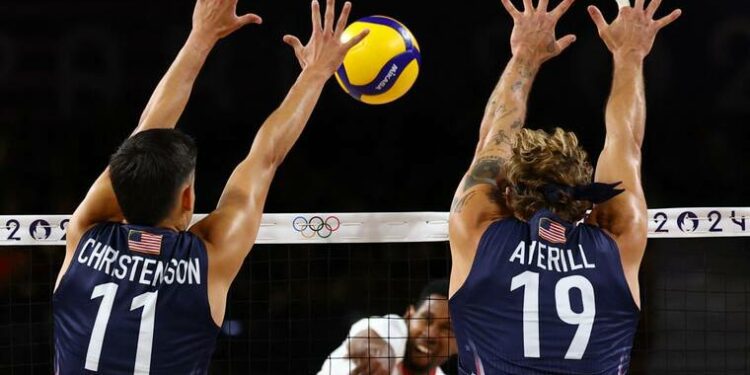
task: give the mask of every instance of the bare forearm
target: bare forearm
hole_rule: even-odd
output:
[[[614,74],[612,88],[606,111],[606,120],[607,132],[616,135],[632,136],[637,145],[641,147],[644,137],[646,110],[643,71],[643,58],[637,55],[625,54],[614,54]]]
[[[493,128],[493,134],[500,130],[509,135],[522,127],[526,114],[528,97],[535,77],[541,64],[523,55],[518,55],[511,58],[500,80],[494,90],[486,106],[480,130],[480,145],[484,144]]]
[[[192,32],[173,63],[154,91],[140,119],[139,124],[134,133],[152,128],[174,128],[188,101],[195,81],[211,50],[216,43],[216,39],[199,33]]]
[[[229,280],[233,280],[255,240],[262,215],[264,205],[276,170],[300,135],[316,104],[326,81],[330,75],[320,74],[313,70],[303,70],[280,106],[270,115],[257,132],[248,156],[235,168],[226,185],[215,211],[194,230],[199,233],[211,244],[221,244],[228,249],[225,265]]]
[[[313,69],[305,69],[300,75],[279,107],[271,114],[258,131],[251,153],[261,149],[268,153],[267,158],[275,165],[280,164],[299,137],[308,121],[314,108],[317,103],[323,88],[329,76]]]

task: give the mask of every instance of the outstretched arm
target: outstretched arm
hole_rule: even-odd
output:
[[[156,88],[147,105],[133,134],[145,130],[157,128],[174,128],[187,103],[195,80],[214,44],[219,40],[245,25],[252,23],[260,23],[261,19],[257,15],[249,14],[238,17],[236,13],[237,0],[198,0],[194,10],[191,33],[175,60]],[[108,169],[106,169],[93,184],[83,201],[74,212],[67,233],[68,251],[74,250],[83,232],[96,223],[106,221],[122,221],[123,217],[113,191]]]
[[[303,130],[317,102],[325,83],[342,62],[347,51],[365,36],[367,31],[344,43],[340,40],[351,8],[350,2],[345,4],[338,22],[334,27],[334,0],[328,0],[325,15],[325,22],[321,21],[318,1],[312,1],[313,32],[308,44],[303,47],[296,37],[285,36],[284,40],[292,46],[303,67],[302,72],[282,103],[268,118],[259,129],[248,155],[235,169],[225,187],[217,207],[211,214],[190,229],[203,238],[208,248],[210,258],[209,285],[210,300],[215,320],[222,321],[226,292],[254,243],[259,227],[266,198],[276,170]]]
[[[186,42],[173,63],[154,91],[142,114],[134,134],[140,131],[156,128],[174,128],[184,110],[190,96],[195,81],[199,72],[203,66],[209,53],[220,39],[248,24],[260,24],[263,20],[255,14],[236,15],[237,0],[197,0],[193,16],[193,28]]]
[[[636,0],[634,7],[626,6],[621,8],[618,17],[610,24],[606,23],[600,11],[594,5],[588,8],[601,37],[613,55],[614,65],[614,74],[611,92],[605,113],[606,131],[605,146],[598,159],[595,176],[597,182],[613,183],[621,181],[625,192],[606,202],[595,206],[588,222],[598,225],[609,232],[618,244],[626,277],[636,301],[640,301],[638,290],[638,271],[645,249],[647,238],[647,207],[640,177],[641,151],[644,135],[646,114],[643,69],[643,61],[650,51],[658,31],[679,17],[681,11],[677,10],[666,17],[654,22],[653,17],[659,5],[660,0],[654,0],[644,9],[644,0]]]
[[[189,37],[173,63],[158,85],[147,105],[133,134],[153,128],[174,128],[188,100],[193,84],[211,49],[218,40],[249,23],[260,23],[260,16],[249,14],[240,17],[236,16],[236,8],[237,0],[197,0],[193,16],[193,26]],[[66,255],[58,277],[58,281],[67,268],[83,233],[97,223],[107,221],[120,221],[124,219],[115,195],[107,167],[90,188],[86,196],[74,212],[66,232]]]
[[[560,18],[572,4],[574,0],[564,0],[553,10],[547,12],[548,0],[540,0],[537,8],[532,7],[531,0],[524,0],[524,12],[517,10],[509,0],[503,0],[503,4],[512,17],[514,22],[511,38],[512,57],[488,101],[480,128],[479,140],[472,163],[455,193],[449,220],[449,231],[453,261],[451,292],[455,291],[465,278],[471,265],[479,238],[490,223],[510,214],[505,206],[503,193],[504,181],[504,164],[510,154],[513,140],[524,124],[528,97],[535,77],[541,65],[547,60],[558,55],[576,39],[572,34],[558,40],[555,35],[555,26]]]

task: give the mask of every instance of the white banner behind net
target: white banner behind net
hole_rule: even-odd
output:
[[[335,243],[439,242],[448,240],[448,212],[397,212],[393,213],[318,213],[296,214],[264,214],[257,241],[260,244]],[[649,210],[649,238],[741,237],[750,237],[750,207],[738,208],[670,208]],[[0,215],[0,246],[65,245],[65,230],[69,221],[69,215]],[[205,214],[195,216],[194,221],[200,220]]]

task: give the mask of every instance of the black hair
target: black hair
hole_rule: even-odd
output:
[[[191,176],[195,170],[197,154],[197,146],[191,137],[177,130],[171,129],[153,129],[138,133],[124,141],[110,159],[109,168],[114,191],[118,202],[127,221],[132,224],[151,226],[156,225],[167,217],[177,201],[178,190]]]
[[[436,295],[443,296],[448,300],[449,292],[449,283],[448,279],[442,278],[444,279],[437,279],[430,282],[423,288],[415,305],[415,309],[418,310],[422,306],[425,301],[429,300],[431,296]]]

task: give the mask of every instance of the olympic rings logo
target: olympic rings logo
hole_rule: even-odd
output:
[[[311,238],[317,235],[321,238],[329,238],[340,226],[340,220],[335,216],[329,216],[324,219],[319,216],[312,216],[309,220],[303,216],[299,216],[294,219],[292,223],[294,230],[300,233],[305,238]]]

